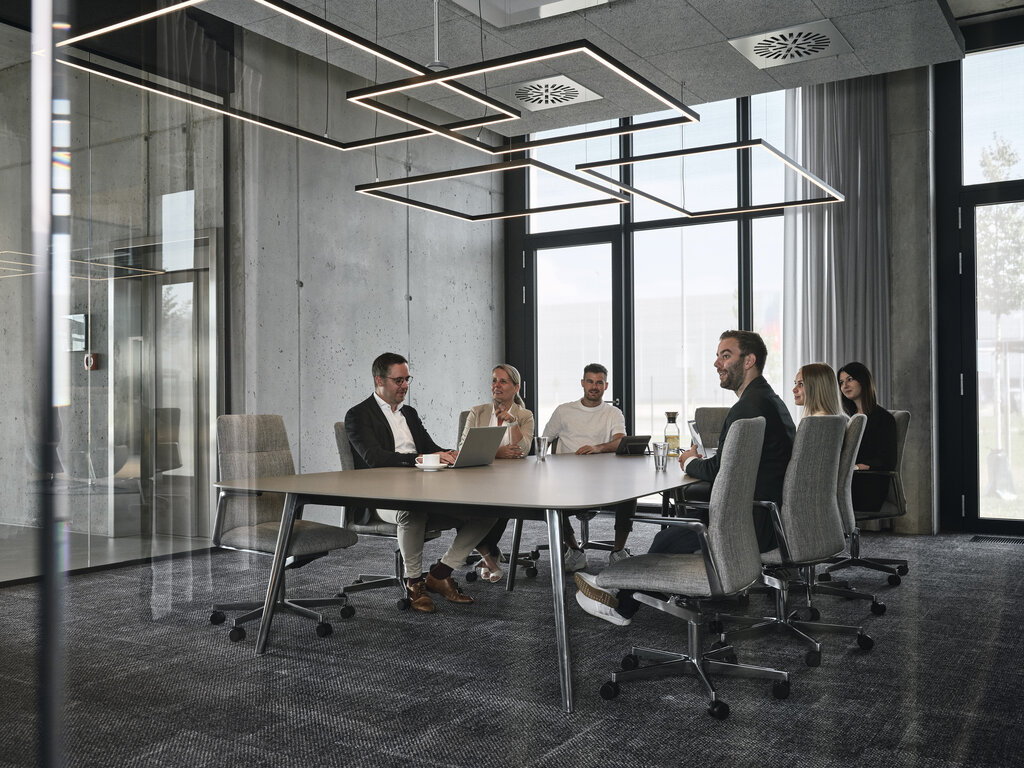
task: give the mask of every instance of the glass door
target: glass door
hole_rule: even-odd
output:
[[[574,246],[537,249],[536,254],[537,385],[535,401],[537,405],[535,416],[538,433],[542,431],[556,406],[582,397],[581,381],[583,369],[588,363],[597,362],[608,368],[611,387],[604,398],[621,408],[621,345],[616,343],[615,317],[622,317],[617,311],[613,273],[613,244],[606,242]]]
[[[977,478],[977,522],[1014,521],[1024,532],[1024,201],[976,205],[970,209],[973,234],[973,254],[975,281],[975,317],[976,401],[974,405],[978,441],[977,466],[972,469]]]

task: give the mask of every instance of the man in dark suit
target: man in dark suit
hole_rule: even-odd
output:
[[[719,437],[719,449],[713,457],[699,457],[695,446],[680,454],[679,461],[686,474],[708,482],[703,491],[706,497],[720,467],[720,455],[731,424],[740,419],[764,417],[766,421],[765,433],[755,487],[755,499],[781,504],[785,474],[792,452],[796,429],[787,407],[762,376],[767,350],[761,337],[754,332],[730,330],[721,335],[714,365],[719,375],[721,388],[734,390],[739,399],[728,412]],[[754,513],[759,546],[762,552],[773,549],[778,545],[768,511],[756,506]],[[679,551],[672,548],[671,537],[660,545],[671,548],[651,551]]]
[[[729,410],[719,437],[719,449],[713,457],[699,457],[695,446],[680,454],[679,461],[684,472],[705,482],[686,487],[686,498],[706,501],[719,470],[721,453],[731,424],[740,419],[764,417],[766,422],[764,438],[755,486],[755,499],[781,503],[785,474],[792,452],[796,429],[787,408],[762,375],[767,349],[762,338],[756,332],[729,330],[721,335],[714,365],[719,375],[721,388],[735,391],[739,399]],[[628,625],[639,604],[628,589],[615,594],[599,588],[591,575],[576,573],[577,601],[586,612],[617,625]],[[696,534],[681,528],[667,527],[656,535],[649,550],[653,553],[688,553],[698,551],[699,545]],[[770,514],[762,507],[754,507],[753,512],[759,548],[763,553],[778,546]],[[707,517],[705,511],[695,513],[694,517]]]
[[[457,452],[443,449],[434,442],[425,429],[415,409],[404,404],[411,379],[407,360],[399,354],[383,353],[374,362],[372,368],[375,386],[374,394],[347,412],[345,424],[357,469],[394,466],[414,467],[424,454],[439,454],[442,463],[452,464]],[[474,601],[462,592],[452,577],[454,569],[464,564],[466,558],[496,521],[488,518],[463,517],[453,513],[444,513],[377,510],[381,518],[398,525],[398,543],[404,561],[407,593],[413,609],[420,612],[434,612],[435,606],[427,591],[437,593],[454,603],[468,604]],[[422,557],[425,534],[428,525],[432,528],[458,528],[455,539],[441,560],[432,567],[424,579],[422,568]]]

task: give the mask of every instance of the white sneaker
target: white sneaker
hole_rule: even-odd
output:
[[[566,573],[573,573],[587,568],[588,564],[585,551],[569,548],[564,555],[563,560],[563,568]]]
[[[576,596],[577,602],[584,611],[591,615],[619,626],[626,626],[631,623],[631,619],[624,617],[612,608],[594,600],[586,596],[582,591],[577,591]]]
[[[596,585],[597,577],[591,574],[582,572],[578,572],[573,576],[578,589],[582,593],[591,600],[601,603],[611,608],[618,608],[617,595]]]
[[[608,561],[609,565],[613,564],[626,559],[632,556],[628,548],[622,548],[624,549],[611,551],[609,552]]]

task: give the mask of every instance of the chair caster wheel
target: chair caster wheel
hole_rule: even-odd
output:
[[[862,633],[857,635],[857,642],[859,647],[865,651],[870,651],[874,646],[874,640],[866,634]]]
[[[634,670],[639,667],[639,658],[634,654],[628,654],[621,659],[621,666],[622,670],[627,671]]]
[[[832,581],[832,577],[831,573],[827,572],[823,572],[817,576],[817,582],[825,582]]]
[[[529,555],[530,559],[536,561],[540,559],[540,554],[539,550],[536,550],[536,549],[531,551]]]
[[[466,572],[464,576],[466,582],[471,583],[477,580],[478,576],[475,570],[471,570]]]
[[[602,698],[606,700],[611,700],[617,697],[620,691],[620,687],[618,683],[614,681],[608,681],[602,685],[599,692]]]
[[[719,720],[723,720],[727,718],[729,714],[729,707],[724,701],[717,700],[712,702],[708,709],[708,713],[714,718]]]
[[[316,633],[318,637],[323,638],[330,636],[333,632],[333,628],[331,624],[326,622],[322,622],[316,625]]]
[[[407,598],[401,598],[396,601],[396,608],[401,611],[408,610],[411,606],[411,601]]]
[[[219,625],[224,623],[226,619],[226,615],[221,611],[215,611],[211,613],[209,618],[209,622],[214,625]]]
[[[780,700],[788,698],[790,693],[790,681],[774,681],[772,688],[772,693],[775,699],[779,699]]]
[[[905,565],[901,565],[897,567],[897,573],[902,576],[909,574],[909,568]]]
[[[885,603],[874,601],[871,605],[871,612],[875,615],[881,615],[885,614],[887,608]]]
[[[820,667],[822,657],[820,651],[812,650],[805,655],[805,663],[811,667]]]
[[[355,615],[356,612],[354,607],[350,605],[341,606],[340,613],[342,619],[348,619]]]
[[[890,586],[897,586],[901,584],[901,577],[896,574],[892,574],[888,576],[887,581]]]
[[[527,567],[525,572],[528,577],[533,578],[537,577],[538,573],[538,568],[532,566]]]
[[[724,628],[723,622],[717,619],[713,619],[708,624],[708,629],[710,633],[715,634],[720,634],[723,632]]]
[[[236,627],[231,629],[229,633],[229,640],[234,643],[239,642],[245,639],[246,635],[245,629],[240,627]]]
[[[811,606],[806,609],[807,620],[812,622],[817,621],[821,618],[821,612],[815,607]]]

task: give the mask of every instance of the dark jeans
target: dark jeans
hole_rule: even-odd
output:
[[[606,508],[615,511],[615,520],[614,529],[616,533],[628,533],[632,531],[632,517],[636,514],[637,500],[631,500]],[[562,512],[563,539],[575,533],[572,525],[569,519],[571,512]]]

